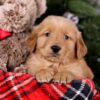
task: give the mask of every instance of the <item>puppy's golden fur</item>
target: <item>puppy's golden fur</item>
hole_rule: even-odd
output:
[[[81,34],[74,23],[71,21],[65,18],[58,16],[49,16],[39,25],[34,29],[32,35],[28,38],[27,43],[29,51],[30,49],[31,54],[27,61],[28,71],[30,74],[35,75],[37,80],[40,82],[48,82],[52,80],[55,82],[63,83],[70,82],[75,79],[80,79],[87,78],[91,79],[93,78],[93,74],[92,72],[84,60],[84,58],[83,58],[86,54],[87,53],[87,49],[85,44],[81,36]],[[51,47],[56,45],[60,48],[59,52],[54,53]]]

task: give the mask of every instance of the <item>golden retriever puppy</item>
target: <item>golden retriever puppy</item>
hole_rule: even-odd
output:
[[[53,80],[53,82],[63,83],[65,84],[75,79],[81,79],[86,78],[93,79],[93,74],[92,72],[84,60],[84,58],[83,58],[86,54],[87,53],[87,49],[85,44],[82,38],[81,34],[74,23],[68,19],[58,16],[48,16],[44,21],[34,28],[32,35],[28,38],[27,42],[28,48],[29,49],[31,54],[27,61],[28,70],[28,74],[29,73],[35,76],[38,82],[48,82],[52,80]]]

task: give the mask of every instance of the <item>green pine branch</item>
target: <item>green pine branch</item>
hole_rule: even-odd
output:
[[[69,4],[66,4],[70,6],[67,8],[71,9],[69,10],[75,13],[81,17],[94,16],[96,16],[96,9],[91,5],[83,0],[69,0]]]

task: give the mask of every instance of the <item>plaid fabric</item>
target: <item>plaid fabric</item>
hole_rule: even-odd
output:
[[[33,77],[28,74],[16,73],[8,72],[4,72],[0,70],[0,100],[91,100],[93,99],[94,91],[95,93],[94,86],[93,82],[87,79],[79,80],[75,80],[70,83],[72,84],[67,84],[66,86],[64,85],[55,84],[51,83],[47,84],[49,83],[37,83],[37,81],[33,78],[35,77]]]
[[[93,100],[100,100],[100,92],[98,92],[94,95]]]

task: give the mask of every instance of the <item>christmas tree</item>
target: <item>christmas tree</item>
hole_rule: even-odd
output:
[[[94,81],[96,85],[96,87],[100,89],[100,77],[99,79],[100,75],[100,0],[47,0],[47,4],[48,8],[47,11],[43,17],[43,18],[49,15],[61,15],[61,16],[66,12],[70,12],[76,15],[77,17],[78,15],[79,21],[78,26],[80,30],[81,31],[86,44],[88,48],[88,54],[86,56],[86,60],[88,64],[91,68],[93,72],[95,77],[94,76]]]

